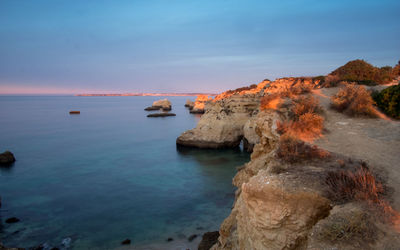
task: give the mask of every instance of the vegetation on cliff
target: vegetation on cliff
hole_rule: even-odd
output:
[[[341,88],[336,95],[332,96],[331,100],[331,104],[332,108],[336,109],[337,111],[345,113],[351,116],[357,116],[376,117],[376,112],[374,108],[374,101],[369,93],[364,86],[361,86],[352,84],[348,84]]]
[[[385,66],[380,68],[374,66],[363,60],[358,59],[349,62],[335,70],[329,75],[332,79],[328,82],[332,83],[342,81],[355,82],[359,84],[369,85],[384,84],[391,82],[395,77],[399,75],[399,68],[398,64],[394,69],[390,66]]]
[[[400,119],[400,85],[396,85],[387,88],[378,93],[374,94],[373,97],[376,103],[376,104],[379,108],[381,110],[388,115],[396,119]]]

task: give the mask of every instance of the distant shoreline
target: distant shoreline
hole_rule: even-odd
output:
[[[117,94],[109,94],[103,93],[105,94],[77,94],[74,96],[195,96],[202,95],[215,96],[218,94],[212,93],[131,93],[121,94],[123,93]]]

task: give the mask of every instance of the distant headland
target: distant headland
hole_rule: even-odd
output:
[[[102,94],[77,94],[74,96],[195,96],[202,95],[215,96],[218,94],[212,93],[114,93],[116,94],[108,93],[104,93]]]

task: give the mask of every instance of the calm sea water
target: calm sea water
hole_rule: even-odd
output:
[[[26,97],[0,96],[0,151],[11,150],[18,161],[10,168],[0,168],[0,194],[3,205],[0,211],[0,241],[9,246],[30,247],[45,243],[59,248],[63,239],[72,238],[71,249],[117,249],[123,239],[130,238],[134,246],[162,242],[169,238],[185,240],[190,235],[217,230],[220,224],[230,211],[234,197],[231,181],[238,167],[249,160],[249,155],[239,150],[178,150],[175,144],[176,137],[185,130],[195,127],[199,117],[191,115],[183,106],[187,97],[170,97],[176,117],[156,118],[147,118],[143,108],[150,105],[158,97],[49,97]],[[5,220],[13,215],[22,221],[15,224],[5,224]],[[81,110],[81,115],[68,115],[69,110]]]

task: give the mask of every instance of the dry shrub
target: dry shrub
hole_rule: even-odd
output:
[[[327,87],[327,88],[331,87],[335,87],[339,84],[340,80],[340,78],[336,75],[332,75],[330,74],[326,76],[325,79],[324,84],[323,82],[323,87]]]
[[[354,116],[361,116],[376,117],[376,113],[373,106],[374,102],[369,92],[362,86],[352,84],[348,84],[341,88],[336,95],[332,96],[331,101],[331,106],[340,112],[343,112],[349,115]]]
[[[309,145],[293,136],[288,134],[285,134],[280,137],[279,146],[277,153],[277,157],[281,159],[290,163],[301,162],[301,161],[310,160],[316,158],[321,159],[326,158],[330,156],[329,152],[321,149],[314,145]]]
[[[349,171],[329,172],[327,176],[325,181],[329,188],[329,196],[334,200],[340,202],[345,202],[355,200],[362,200],[374,203],[380,203],[380,195],[384,192],[383,186],[380,182],[379,183],[370,171],[369,171],[367,167],[361,166],[354,171]]]
[[[307,113],[320,113],[322,112],[322,108],[319,103],[318,99],[312,96],[298,96],[300,97],[294,99],[295,104],[292,110],[295,116],[295,119]]]
[[[261,98],[260,108],[261,110],[272,109],[277,109],[279,102],[280,104],[281,97],[281,93],[274,93],[266,95],[265,96]]]
[[[362,211],[353,211],[348,213],[342,214],[337,214],[332,216],[331,220],[323,225],[319,234],[319,237],[325,240],[329,241],[333,243],[337,243],[337,241],[344,241],[351,244],[354,243],[362,244],[365,242],[371,243],[375,242],[377,235],[377,227],[372,221],[369,215]]]
[[[293,86],[291,89],[291,94],[295,95],[299,95],[303,94],[310,93],[313,88],[314,87],[310,84],[308,85],[303,82],[305,81],[303,81],[297,85]]]
[[[280,134],[284,134],[286,133],[301,139],[307,140],[311,140],[318,137],[322,134],[324,118],[317,113],[322,113],[322,108],[319,104],[318,99],[311,96],[304,97],[304,95],[294,99],[294,105],[291,110],[292,112],[292,119],[287,121],[281,122],[277,122],[277,132]]]
[[[323,124],[324,120],[320,115],[313,113],[307,113],[300,116],[298,121],[293,123],[294,127],[293,130],[302,137],[305,138],[315,138],[321,136],[323,128]]]

